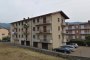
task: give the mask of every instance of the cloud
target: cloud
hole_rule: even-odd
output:
[[[25,18],[39,15],[46,14],[47,13],[56,11],[61,10],[65,12],[70,18],[70,19],[66,21],[86,21],[90,19],[90,12],[89,14],[90,10],[90,7],[89,9],[90,3],[89,5],[90,0],[0,0],[0,9],[1,7],[0,12],[0,22],[11,22],[15,21],[20,20],[25,17]]]

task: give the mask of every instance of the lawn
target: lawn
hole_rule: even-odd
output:
[[[0,43],[0,60],[65,60],[65,59],[57,57],[47,55],[40,53],[31,51],[27,49],[20,48],[8,45],[9,44]]]

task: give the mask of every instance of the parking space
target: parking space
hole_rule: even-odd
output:
[[[76,48],[75,52],[73,52],[69,55],[79,56],[86,57],[90,57],[90,47],[84,47],[80,46],[79,48]]]

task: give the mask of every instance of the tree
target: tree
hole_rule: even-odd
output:
[[[3,36],[2,41],[6,42],[10,42],[10,37],[8,36],[5,37],[4,38]]]
[[[84,38],[87,40],[90,40],[90,35],[88,35]]]
[[[29,25],[28,24],[24,24],[25,32],[24,33],[26,37],[26,42],[27,40],[28,35],[28,31]]]

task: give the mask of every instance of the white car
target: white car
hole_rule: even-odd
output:
[[[78,44],[76,43],[72,43],[69,45],[75,46],[73,47],[78,48]]]

